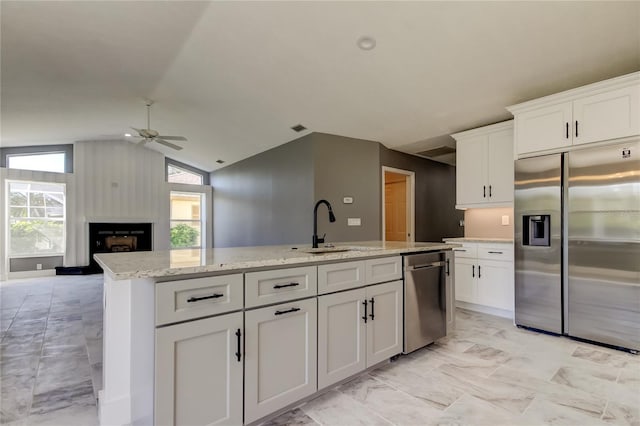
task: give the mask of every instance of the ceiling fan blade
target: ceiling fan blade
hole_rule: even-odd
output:
[[[176,145],[159,138],[155,138],[154,141],[162,145],[172,148],[176,150],[182,150],[183,148],[183,147]]]
[[[161,135],[157,137],[164,139],[164,140],[183,141],[187,141],[187,138],[186,138],[182,136],[167,136]]]

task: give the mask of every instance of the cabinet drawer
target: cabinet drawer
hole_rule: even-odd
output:
[[[396,257],[391,257],[365,260],[365,278],[366,284],[371,284],[397,280],[402,278],[402,256],[394,256]]]
[[[456,259],[457,258],[477,258],[477,251],[478,249],[476,245],[468,245],[466,244],[462,246],[464,247],[455,248],[451,249],[454,251]]]
[[[313,266],[304,267],[266,271],[251,272],[245,275],[245,285],[246,307],[253,307],[307,297],[314,296],[317,294],[317,267]]]
[[[478,247],[478,251],[477,256],[480,259],[494,260],[509,261],[513,261],[513,249],[510,245],[505,247]]]
[[[365,261],[355,261],[349,262],[321,265],[318,266],[318,294],[323,294],[348,289],[359,287],[365,284]]]
[[[220,276],[199,278],[161,283],[156,283],[156,325],[160,325],[197,318],[243,309],[243,278],[242,274]]]

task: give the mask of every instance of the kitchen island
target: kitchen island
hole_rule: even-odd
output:
[[[310,253],[310,246],[274,246],[99,254],[94,257],[105,273],[104,300],[103,388],[99,402],[101,424],[251,423],[402,351],[402,254],[453,249],[456,244],[438,243],[373,242],[342,243],[321,253]],[[335,325],[348,331],[355,318],[353,351],[349,352],[345,334],[335,335]],[[275,383],[273,377],[290,378]],[[283,346],[289,347],[284,357]]]

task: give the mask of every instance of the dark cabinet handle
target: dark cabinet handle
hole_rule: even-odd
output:
[[[450,260],[448,259],[446,259],[446,275],[449,276],[450,274]]]
[[[503,252],[499,251],[488,251],[489,254],[503,254]]]
[[[472,265],[472,277],[475,277],[475,265]]]
[[[489,197],[492,197],[492,185],[489,185]]]
[[[236,333],[235,334],[237,338],[237,351],[235,354],[237,358],[237,361],[240,362],[241,360],[241,336],[242,334],[240,329],[237,329]]]
[[[210,299],[219,298],[224,296],[225,295],[220,293],[216,293],[208,296],[196,297],[191,297],[186,301],[189,303],[197,302],[198,301]]]
[[[367,304],[368,304],[367,300],[365,300],[361,303],[364,305],[364,316],[362,318],[364,321],[366,325],[367,322]]]
[[[483,185],[483,198],[486,198],[486,185]]]
[[[481,267],[479,264],[478,269],[478,278],[481,278]]]
[[[566,122],[566,139],[569,139],[569,124],[570,123]]]
[[[578,132],[578,122],[576,119],[575,124],[575,135],[577,139],[579,133]]]
[[[296,312],[301,310],[301,308],[293,308],[283,311],[277,311],[273,314],[276,315],[281,315],[289,313]]]
[[[300,284],[297,282],[291,282],[293,283],[285,284],[277,284],[273,286],[274,289],[278,289],[282,288],[298,286]]]
[[[375,299],[372,297],[370,300],[371,308],[371,312],[370,316],[371,320],[374,320],[374,315],[375,317],[374,310]]]

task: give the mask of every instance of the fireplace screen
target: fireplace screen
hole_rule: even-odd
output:
[[[137,247],[137,236],[109,236],[105,238],[105,246],[107,251],[114,252],[125,252],[136,251]]]

